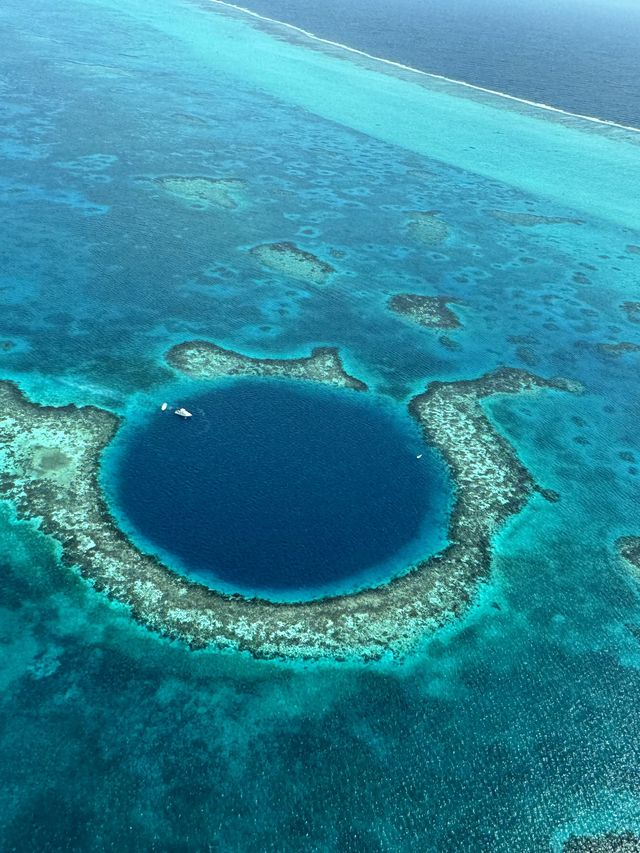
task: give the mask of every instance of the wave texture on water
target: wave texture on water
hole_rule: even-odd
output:
[[[514,95],[443,75],[425,71],[393,60],[375,55],[349,45],[322,37],[299,26],[277,19],[269,17],[237,4],[228,3],[224,0],[209,0],[209,2],[240,12],[255,19],[274,24],[295,32],[321,44],[340,49],[367,59],[432,79],[446,82],[472,90],[557,114],[580,119],[600,125],[614,127],[635,133],[640,133],[640,128],[611,120],[569,111],[552,105],[519,97]]]

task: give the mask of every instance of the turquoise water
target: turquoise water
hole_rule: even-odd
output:
[[[638,134],[533,109],[360,58],[203,2],[119,0],[58,3],[10,0],[0,8],[1,339],[15,344],[0,353],[2,372],[43,402],[101,404],[134,422],[163,401],[201,392],[176,378],[162,360],[169,345],[200,337],[255,356],[301,356],[320,343],[339,347],[349,371],[404,412],[408,398],[432,380],[470,379],[503,363],[580,380],[585,394],[496,399],[486,409],[540,484],[560,492],[558,504],[535,498],[496,539],[492,572],[468,616],[426,639],[422,653],[395,665],[259,663],[246,656],[196,653],[156,638],[60,564],[59,547],[16,518],[6,501],[0,514],[1,744],[0,832],[3,850],[164,850],[169,849],[385,851],[556,851],[573,832],[640,828],[638,587],[612,550],[618,535],[639,533],[638,353],[610,354],[601,343],[640,342],[640,330],[620,306],[638,298],[640,180]],[[329,261],[337,271],[325,285],[311,285],[259,266],[247,250],[257,243],[289,240]],[[396,292],[457,296],[463,328],[443,334],[416,326],[385,308]],[[157,179],[177,175],[243,180],[236,208],[190,206],[164,190]],[[419,244],[409,226],[415,211],[438,211],[450,230],[440,245]],[[510,224],[496,210],[571,221]]]
[[[194,416],[187,421],[156,409],[123,432],[104,480],[118,517],[152,550],[160,550],[169,566],[179,564],[183,572],[218,589],[279,599],[312,598],[379,584],[445,546],[450,490],[442,461],[424,445],[417,427],[399,407],[352,391],[307,387],[298,383],[245,380],[223,383],[213,391],[179,400]]]

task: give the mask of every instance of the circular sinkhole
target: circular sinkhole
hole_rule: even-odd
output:
[[[424,446],[418,429],[404,407],[372,395],[295,382],[242,379],[218,383],[213,390],[178,400],[165,411],[144,412],[143,420],[128,421],[120,433],[102,475],[115,514],[122,527],[144,550],[156,552],[167,565],[218,590],[283,600],[299,600],[352,591],[384,582],[445,545],[450,489],[441,458]],[[173,412],[182,405],[194,416],[184,420]]]

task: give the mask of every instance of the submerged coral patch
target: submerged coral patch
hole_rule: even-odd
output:
[[[458,317],[449,306],[450,303],[460,302],[455,297],[443,296],[426,296],[415,294],[396,294],[389,299],[388,306],[392,311],[407,317],[422,326],[434,329],[457,329],[462,325]]]
[[[628,320],[633,323],[640,323],[640,302],[631,301],[627,301],[623,303],[622,308],[625,313]]]
[[[631,568],[640,580],[640,536],[628,536],[621,537],[615,542],[618,553]]]
[[[410,412],[420,426],[427,442],[442,452],[457,488],[448,534],[449,545],[439,553],[415,565],[385,585],[351,594],[296,603],[273,603],[263,599],[224,595],[178,574],[152,556],[143,553],[128,540],[109,513],[98,478],[101,455],[118,430],[119,418],[95,407],[45,407],[29,402],[13,383],[0,383],[0,437],[3,449],[0,482],[3,496],[14,503],[20,516],[37,520],[42,529],[62,544],[64,562],[75,567],[99,590],[128,607],[143,625],[166,636],[182,640],[194,648],[210,646],[248,650],[257,657],[377,659],[388,654],[401,655],[416,647],[427,631],[465,610],[479,581],[488,574],[491,556],[491,537],[511,516],[520,511],[538,487],[507,441],[494,428],[481,406],[481,400],[493,394],[531,393],[544,389],[577,390],[577,386],[562,380],[546,380],[520,370],[503,369],[474,380],[459,382],[435,382],[410,402]],[[291,378],[309,378],[300,369],[299,360],[292,360]],[[278,375],[287,375],[285,360],[281,361]],[[51,477],[51,470],[64,472]]]
[[[640,837],[630,832],[622,832],[620,833],[608,833],[597,836],[573,836],[564,844],[562,853],[640,853]]]
[[[216,207],[228,210],[237,208],[241,201],[245,183],[241,180],[229,178],[217,179],[200,176],[191,177],[183,176],[167,176],[158,178],[156,182],[170,195],[189,205],[200,208],[205,207]]]
[[[489,215],[498,220],[512,225],[524,227],[532,227],[540,225],[572,224],[577,225],[583,225],[584,221],[577,218],[561,216],[549,216],[527,212],[494,209],[488,211]]]
[[[608,343],[604,342],[595,344],[594,347],[599,354],[606,357],[616,358],[623,354],[639,352],[640,350],[640,345],[633,342],[621,341],[622,342]]]
[[[407,230],[411,237],[421,244],[428,246],[437,246],[444,242],[449,236],[449,227],[445,221],[439,216],[437,211],[415,211],[407,225]]]
[[[313,284],[323,284],[335,270],[331,265],[310,252],[303,250],[294,243],[286,241],[285,242],[261,244],[253,247],[250,252],[261,264],[277,272],[302,281]]]

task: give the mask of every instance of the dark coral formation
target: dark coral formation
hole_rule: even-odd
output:
[[[449,307],[450,303],[462,302],[455,297],[449,296],[427,296],[403,293],[394,295],[389,299],[388,307],[393,311],[409,318],[426,328],[439,329],[453,329],[460,328],[462,324],[456,314]]]
[[[167,354],[167,361],[176,370],[196,378],[210,379],[233,376],[285,377],[319,382],[366,392],[367,385],[346,372],[337,349],[328,347],[316,347],[310,356],[290,359],[277,359],[255,358],[228,350],[206,341],[192,341],[174,346]]]
[[[488,210],[489,215],[498,220],[512,225],[524,227],[533,227],[539,225],[569,224],[580,225],[584,224],[583,220],[577,218],[558,216],[548,216],[526,212],[509,211],[498,209]]]
[[[563,853],[640,853],[640,837],[630,832],[608,833],[598,836],[573,836],[563,845]]]
[[[619,554],[627,563],[638,576],[640,579],[640,536],[626,536],[618,539],[615,544]]]
[[[407,225],[407,231],[415,240],[427,246],[434,247],[439,245],[445,241],[449,235],[449,228],[446,222],[438,215],[438,211],[417,211],[412,214],[412,218]]]
[[[639,352],[640,350],[640,345],[632,342],[622,341],[624,342],[610,343],[601,343],[596,345],[597,351],[603,355],[616,358],[621,354]]]
[[[261,264],[280,273],[314,284],[323,284],[335,270],[331,265],[309,252],[302,249],[292,242],[285,242],[262,244],[253,247],[250,251],[252,255],[258,259]]]
[[[169,194],[191,206],[201,208],[216,207],[228,210],[238,208],[244,188],[244,182],[238,179],[230,178],[222,178],[218,179],[202,176],[167,176],[159,178],[155,181]]]
[[[640,302],[628,301],[622,304],[622,308],[625,313],[628,320],[633,323],[640,323]]]

